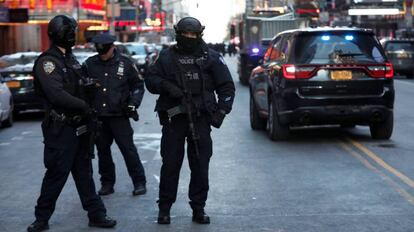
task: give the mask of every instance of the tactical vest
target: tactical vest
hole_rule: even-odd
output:
[[[176,62],[179,67],[177,75],[185,75],[184,76],[184,78],[187,82],[188,91],[190,91],[193,96],[196,97],[202,94],[203,90],[202,70],[201,69],[199,65],[200,64],[197,64],[199,57],[185,55],[177,54],[176,61]],[[183,88],[183,84],[181,80],[180,76],[177,76],[176,79],[181,88]]]

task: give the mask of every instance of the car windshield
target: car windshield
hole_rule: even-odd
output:
[[[139,44],[127,44],[126,47],[131,54],[136,55],[144,55],[148,54],[146,52],[145,45]]]
[[[386,45],[385,49],[388,51],[399,51],[403,50],[407,51],[414,52],[414,42],[402,41],[400,42],[388,42]]]
[[[336,32],[334,33],[328,33],[324,34],[318,33],[301,34],[297,36],[293,50],[293,58],[295,63],[300,64],[326,64],[359,63],[382,63],[386,60],[381,46],[373,36],[367,34],[351,32]]]

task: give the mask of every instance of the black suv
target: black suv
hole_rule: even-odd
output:
[[[393,64],[395,72],[399,74],[404,75],[408,78],[413,78],[414,74],[414,39],[393,39],[387,40],[382,41],[383,46],[388,57],[391,63]]]
[[[381,45],[371,30],[344,27],[340,28],[323,27],[292,30],[280,33],[273,39],[265,54],[263,64],[254,70],[250,78],[250,120],[252,129],[267,129],[269,136],[272,140],[286,139],[289,135],[291,126],[338,124],[344,127],[352,127],[356,125],[369,125],[372,138],[379,139],[388,139],[392,136],[393,123],[394,88],[393,83],[393,66],[387,59]]]

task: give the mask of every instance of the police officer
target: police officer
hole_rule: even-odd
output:
[[[90,111],[88,104],[80,96],[80,82],[82,82],[81,67],[72,54],[70,49],[75,43],[76,21],[71,17],[63,15],[57,15],[48,23],[48,35],[51,41],[51,47],[36,60],[33,71],[37,93],[44,97],[46,108],[46,116],[42,124],[42,128],[44,140],[44,164],[47,170],[43,179],[40,196],[35,207],[35,214],[36,220],[27,228],[29,232],[43,231],[49,229],[48,222],[55,208],[57,199],[63,188],[71,172],[83,207],[88,212],[89,226],[98,227],[112,227],[116,226],[116,221],[106,216],[106,210],[101,199],[96,193],[94,182],[92,178],[92,169],[91,160],[85,148],[87,139],[81,135],[85,117]]]
[[[208,174],[210,157],[212,156],[212,141],[210,135],[212,125],[219,128],[227,114],[231,111],[235,93],[235,87],[228,69],[221,55],[208,47],[202,38],[204,27],[195,17],[184,17],[175,26],[177,45],[161,51],[158,58],[150,68],[149,73],[145,80],[147,88],[151,93],[160,94],[155,109],[158,113],[162,127],[161,150],[162,162],[158,205],[159,207],[158,224],[170,224],[170,209],[176,198],[180,171],[184,156],[184,144],[187,137],[187,147],[191,176],[189,191],[190,204],[193,211],[193,221],[202,224],[210,224],[210,219],[204,210],[209,188]],[[216,101],[216,93],[218,97]]]
[[[99,164],[99,172],[101,176],[101,180],[102,188],[97,192],[101,195],[107,195],[114,192],[115,176],[115,167],[111,153],[111,146],[114,140],[118,146],[124,158],[128,172],[132,180],[134,186],[133,195],[141,195],[146,193],[146,179],[144,169],[133,141],[133,130],[130,123],[129,117],[132,117],[136,122],[138,119],[137,109],[140,105],[144,94],[144,80],[140,77],[135,65],[131,59],[119,53],[114,45],[115,37],[106,33],[97,35],[92,40],[95,44],[98,54],[86,60],[84,66],[89,76],[98,82],[99,88],[96,95],[94,104],[98,117],[103,124],[96,142],[98,152]]]

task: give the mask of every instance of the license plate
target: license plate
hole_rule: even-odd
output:
[[[8,81],[10,82],[6,82],[7,86],[10,88],[20,88],[21,84],[19,81]]]
[[[331,79],[334,80],[351,80],[352,78],[352,71],[331,71]]]
[[[408,56],[409,58],[408,53],[404,52],[405,53],[400,53],[396,56],[399,58],[408,58]]]

